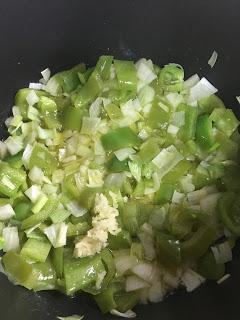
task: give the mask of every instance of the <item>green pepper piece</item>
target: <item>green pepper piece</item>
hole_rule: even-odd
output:
[[[118,173],[121,172],[125,171],[129,171],[128,163],[128,159],[121,161],[120,161],[115,157],[117,156],[113,156],[109,162],[108,161],[107,167],[110,172]]]
[[[156,237],[156,248],[158,256],[159,261],[164,265],[172,269],[173,268],[180,264],[181,260],[181,248],[179,240],[168,234],[162,233],[158,233]]]
[[[198,260],[197,267],[197,272],[205,278],[208,279],[213,280],[217,280],[221,278],[225,273],[225,266],[223,263],[217,264],[213,254],[211,250],[209,250]]]
[[[114,236],[114,235],[109,234],[108,239],[108,245],[109,249],[113,250],[122,249],[126,249],[130,247],[131,243],[131,238],[130,233],[124,230],[120,230],[122,231],[118,233],[118,234]]]
[[[90,209],[91,209],[93,205],[95,200],[96,194],[101,192],[101,188],[92,188],[86,187],[83,191],[82,190],[78,199],[79,204],[83,207],[89,210]]]
[[[32,289],[35,291],[51,290],[55,290],[56,288],[56,280],[57,280],[55,271],[49,260],[48,259],[43,263],[35,263],[31,266],[33,266],[33,273],[34,281]]]
[[[99,273],[105,271],[105,269],[101,259],[101,255],[94,255],[96,256],[74,259],[64,258],[64,275],[66,287],[66,291],[67,295],[71,295],[80,290],[87,291],[91,286],[95,285]]]
[[[239,122],[232,110],[223,108],[215,108],[211,114],[210,116],[211,122],[212,120],[215,126],[215,127],[221,131],[229,138],[237,128],[239,124]]]
[[[196,107],[192,107],[187,105],[181,104],[178,108],[179,111],[184,111],[185,113],[185,122],[178,132],[178,136],[181,140],[185,142],[187,141],[195,138],[196,128],[197,118],[198,114],[198,110]]]
[[[222,195],[222,196],[218,201],[218,206],[217,206],[220,219],[226,228],[235,235],[239,236],[240,234],[240,221],[239,198],[235,193],[231,192],[227,192]]]
[[[222,181],[227,190],[235,191],[236,192],[240,190],[240,182],[239,184],[240,178],[240,166],[236,165],[229,165],[224,168],[224,174],[222,178]]]
[[[115,283],[112,283],[107,289],[94,297],[95,300],[102,313],[106,313],[112,310],[112,309],[116,309],[117,305],[115,301],[115,299],[114,294],[119,290],[118,285],[117,287]]]
[[[100,75],[103,80],[108,80],[110,76],[110,71],[112,64],[113,60],[113,56],[104,55],[100,57],[96,65],[96,70]]]
[[[141,139],[128,127],[122,127],[111,131],[101,136],[102,145],[106,151],[110,151],[119,149],[127,147],[136,147],[140,145],[141,141]]]
[[[15,99],[15,106],[18,106],[20,109],[21,115],[23,118],[23,120],[28,120],[28,116],[27,116],[29,104],[28,103],[26,100],[26,98],[31,91],[34,91],[37,95],[39,97],[43,96],[47,96],[47,94],[45,91],[35,90],[28,88],[22,88],[24,89],[20,89],[16,94]]]
[[[117,306],[117,310],[121,312],[125,312],[128,310],[132,309],[139,301],[140,297],[140,293],[136,291],[132,291],[134,292],[124,292],[118,293],[115,295],[115,299]]]
[[[169,123],[170,118],[170,114],[164,110],[159,106],[157,101],[154,101],[151,108],[150,113],[149,111],[148,117],[146,123],[147,126],[153,129],[159,129],[165,132],[166,129]]]
[[[171,170],[162,178],[162,182],[167,184],[175,186],[178,185],[180,178],[189,172],[189,170],[193,167],[193,163],[184,159],[183,159]]]
[[[31,206],[32,206],[30,202],[19,202],[19,204],[18,202],[14,208],[15,214],[16,221],[17,220],[22,221],[31,215]]]
[[[44,241],[33,239],[28,239],[23,246],[21,251],[21,255],[28,259],[39,262],[45,262],[49,253],[51,248],[51,244],[46,240]]]
[[[113,256],[109,249],[103,249],[101,252],[101,256],[103,264],[107,272],[107,273],[104,278],[101,285],[101,289],[106,289],[114,278],[116,273],[116,268]]]
[[[139,153],[138,153],[143,162],[145,162],[147,163],[151,161],[160,151],[160,150],[155,138],[149,138],[147,141],[142,144],[140,149]]]
[[[5,254],[2,259],[3,265],[5,270],[12,280],[13,279],[18,284],[23,286],[27,288],[28,289],[32,289],[33,287],[34,280],[32,267],[33,265],[28,263],[24,258],[24,257],[17,253],[11,251]]]
[[[26,180],[26,174],[23,170],[15,168],[13,168],[5,162],[1,162],[0,165],[0,193],[8,197],[15,197],[19,188]]]
[[[163,182],[160,186],[160,187],[156,193],[155,192],[154,199],[154,203],[157,204],[163,204],[167,202],[171,201],[174,191],[174,186],[170,184],[164,183]]]
[[[67,129],[80,131],[82,123],[82,118],[87,115],[87,111],[83,108],[67,107],[64,111],[64,118],[63,120],[64,124],[64,128]]]
[[[159,81],[160,85],[164,88],[164,90],[171,92],[177,92],[182,90],[184,77],[184,72],[183,68],[179,65],[171,63],[171,64],[166,65],[160,70],[159,77]]]
[[[63,266],[64,248],[62,247],[58,248],[52,248],[51,256],[51,260],[54,268],[56,272],[56,274],[58,278],[62,278],[63,274]]]
[[[22,151],[20,152],[15,155],[11,155],[7,156],[4,160],[5,161],[13,168],[19,169],[23,166],[22,157],[23,153]]]
[[[57,77],[63,90],[63,92],[70,93],[76,89],[79,86],[80,82],[78,74],[84,72],[85,70],[85,64],[81,63],[68,70],[60,72],[61,73],[56,74]]]
[[[78,92],[74,102],[75,107],[80,108],[90,103],[95,99],[102,89],[102,82],[101,77],[98,72],[94,71],[90,76],[87,82],[86,83]]]
[[[86,222],[82,222],[75,224],[73,224],[69,222],[68,224],[67,237],[71,237],[81,235],[87,234],[85,233],[90,229],[90,225]]]
[[[193,234],[191,238],[182,242],[181,251],[182,249],[182,257],[186,260],[192,260],[196,259],[200,257],[206,252],[209,247],[216,239],[216,229],[210,224],[208,225],[203,225],[199,227],[197,231]]]
[[[137,78],[136,69],[134,64],[133,61],[114,60],[114,65],[118,81],[121,89],[123,89],[133,91],[135,92],[137,89]]]
[[[59,223],[65,221],[71,214],[71,212],[65,209],[59,209],[55,210],[55,211],[51,213],[50,217],[53,223]]]
[[[58,164],[57,160],[54,158],[47,148],[46,149],[43,145],[37,144],[33,148],[29,162],[29,169],[31,169],[35,166],[40,168],[48,175],[52,173],[57,168]]]
[[[54,100],[44,96],[43,96],[39,98],[38,104],[38,108],[40,109],[42,113],[49,112],[49,113],[57,111],[57,105],[55,101]]]
[[[122,207],[120,212],[123,223],[125,228],[132,236],[136,235],[139,229],[138,217],[139,215],[139,208],[136,202],[132,201],[131,202],[129,201]]]
[[[49,198],[47,202],[43,208],[42,211],[39,212],[26,218],[26,219],[22,221],[22,230],[24,230],[32,227],[42,222],[43,222],[50,217],[51,213],[57,209],[58,203],[56,198]]]
[[[122,114],[122,113],[120,109],[116,104],[110,103],[106,106],[105,105],[105,109],[110,119],[114,120],[119,119],[124,116]]]
[[[201,115],[203,116],[199,116],[197,120],[196,131],[196,139],[200,146],[205,150],[207,150],[211,148],[214,142],[213,137],[212,121],[211,120],[208,115]]]
[[[199,113],[202,114],[206,113],[209,114],[216,108],[225,108],[224,104],[220,98],[215,95],[209,95],[211,96],[202,99],[198,101]]]
[[[237,160],[238,158],[239,144],[235,142],[229,138],[223,133],[220,131],[216,129],[213,131],[215,141],[220,145],[219,151],[218,149],[216,157],[219,161],[224,160],[232,159],[233,160]]]

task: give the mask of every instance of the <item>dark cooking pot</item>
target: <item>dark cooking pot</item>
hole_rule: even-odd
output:
[[[183,0],[130,0],[126,1],[70,0],[35,1],[31,0],[0,0],[0,66],[1,86],[0,90],[1,118],[1,138],[4,134],[3,124],[12,104],[13,96],[17,89],[28,85],[29,81],[39,80],[39,72],[47,66],[53,71],[61,70],[82,61],[91,65],[95,63],[99,55],[111,53],[117,58],[136,59],[143,57],[151,58],[158,64],[164,64],[168,62],[178,62],[184,66],[187,76],[193,73],[203,74],[218,87],[220,96],[224,99],[228,107],[232,107],[239,116],[238,107],[235,96],[240,94],[240,66],[239,62],[240,50],[238,35],[240,28],[240,0],[211,0],[205,1]],[[139,306],[135,308],[139,319],[186,320],[197,319],[239,319],[240,265],[239,255],[236,251],[234,260],[228,267],[232,277],[220,286],[211,281],[189,295],[183,290],[170,296],[162,303],[146,306]],[[112,315],[102,316],[89,296],[84,295],[70,299],[59,293],[53,292],[34,293],[13,285],[2,275],[0,275],[0,320],[53,320],[58,315],[84,314],[86,319],[114,319]],[[219,54],[219,60],[212,71],[206,63],[214,48]]]

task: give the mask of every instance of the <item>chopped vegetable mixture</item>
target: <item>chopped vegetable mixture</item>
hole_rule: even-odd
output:
[[[160,302],[168,292],[182,286],[190,293],[207,279],[221,282],[226,279],[225,264],[232,259],[232,250],[240,233],[240,177],[239,154],[240,137],[237,129],[239,122],[231,109],[225,108],[224,103],[216,95],[217,89],[205,78],[201,78],[196,74],[184,81],[184,70],[180,65],[171,63],[162,67],[153,64],[151,60],[141,59],[137,62],[116,60],[111,56],[101,56],[93,69],[80,64],[69,70],[60,72],[50,77],[50,69],[44,69],[40,83],[30,83],[29,88],[20,89],[16,95],[11,117],[5,121],[10,136],[0,144],[0,247],[3,251],[2,263],[4,271],[14,283],[35,291],[46,290],[59,290],[70,296],[86,292],[92,295],[102,312],[133,318],[136,314],[131,310],[137,303]]]

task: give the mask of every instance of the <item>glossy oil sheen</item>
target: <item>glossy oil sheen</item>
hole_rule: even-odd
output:
[[[240,8],[240,0],[198,0],[123,0],[119,1],[113,0],[53,0],[49,1],[19,0],[0,0],[0,75],[1,79],[0,100],[1,138],[5,134],[3,124],[13,102],[13,97],[17,89],[28,85],[29,80],[33,82],[39,80],[39,72],[47,66],[54,72],[70,67],[79,62],[85,61],[91,66],[101,54],[111,54],[120,59],[137,59],[141,57],[152,58],[154,62],[160,64],[175,62],[182,64],[185,68],[187,76],[196,72],[207,77],[219,90],[219,94],[224,100],[227,106],[232,108],[240,115],[235,95],[240,95],[240,47],[239,40],[240,20],[239,16]],[[232,277],[220,286],[211,281],[189,295],[183,290],[166,298],[164,302],[152,305],[135,307],[139,320],[150,320],[154,319],[165,320],[207,320],[211,319],[226,320],[239,319],[240,267],[239,253],[235,252],[235,260],[229,267]],[[71,299],[55,292],[34,293],[12,285],[4,276],[0,274],[0,320],[53,320],[58,315],[84,314],[86,319],[96,320],[116,318],[110,315],[106,316],[101,315],[91,298],[83,294]],[[214,48],[218,52],[219,58],[213,70],[206,64]]]

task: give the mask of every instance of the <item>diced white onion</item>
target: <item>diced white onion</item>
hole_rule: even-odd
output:
[[[153,268],[152,264],[144,262],[140,262],[131,269],[133,273],[139,277],[140,278],[149,283],[151,283],[153,275],[154,268]]]
[[[26,100],[28,102],[29,106],[33,106],[35,104],[39,101],[39,97],[37,95],[34,90],[31,90],[29,94],[27,95]]]
[[[197,84],[200,80],[199,76],[197,75],[199,74],[195,74],[193,75],[186,80],[184,81],[183,88],[185,89],[189,89]]]
[[[87,186],[93,188],[98,187],[102,187],[103,183],[104,185],[103,175],[103,171],[96,169],[89,169],[87,170],[88,178],[88,182]]]
[[[183,201],[185,196],[184,194],[179,192],[175,190],[172,197],[172,203],[173,203],[177,204],[182,202]]]
[[[216,284],[220,284],[227,280],[229,278],[230,278],[231,275],[230,274],[226,274],[216,282],[218,283]]]
[[[138,134],[138,135],[142,140],[146,140],[147,139],[149,135],[147,131],[143,128],[143,129],[140,130]]]
[[[2,232],[2,236],[4,240],[4,244],[3,251],[6,252],[13,251],[17,251],[19,248],[19,243],[18,228],[16,227],[5,227]]]
[[[162,301],[164,296],[164,292],[163,287],[160,281],[158,280],[154,282],[150,288],[148,294],[148,298],[150,302],[156,303]]]
[[[114,187],[120,190],[124,182],[126,177],[125,173],[111,173],[105,178],[104,185],[105,187],[114,188]]]
[[[60,86],[56,79],[54,78],[56,77],[51,77],[53,78],[50,78],[45,87],[45,91],[49,93],[54,96],[57,96],[59,92],[60,88]]]
[[[192,184],[193,178],[194,177],[190,174],[186,174],[188,175],[182,177],[180,181],[181,186],[184,192],[185,193],[189,193],[194,191],[195,189],[195,187],[193,183]]]
[[[16,136],[16,137],[9,136],[4,142],[6,146],[8,151],[11,155],[15,155],[16,154],[23,149],[23,143],[21,137]]]
[[[51,74],[51,72],[49,68],[44,69],[42,72],[41,70],[41,74],[46,83],[49,81]]]
[[[138,236],[143,246],[145,254],[146,259],[150,261],[154,260],[155,256],[156,258],[156,253],[154,245],[153,237],[152,233],[152,229],[151,225],[145,223],[142,227],[141,229],[142,229],[138,234]]]
[[[41,187],[37,185],[32,185],[30,188],[25,191],[25,195],[31,200],[31,202],[35,203],[41,194]]]
[[[90,105],[89,110],[89,114],[90,118],[98,118],[100,116],[101,112],[101,110],[102,98],[99,97]]]
[[[7,220],[14,216],[15,214],[15,213],[11,205],[9,204],[5,204],[7,205],[0,206],[0,220]]]
[[[29,88],[35,90],[43,90],[45,87],[45,85],[41,83],[29,83]]]
[[[208,61],[208,66],[209,64],[211,68],[213,68],[216,62],[218,57],[218,53],[214,50],[211,56]]]
[[[182,275],[181,280],[183,284],[186,288],[187,292],[190,292],[194,290],[202,284],[206,280],[202,276],[190,269],[189,269]]]
[[[170,93],[166,95],[166,97],[168,101],[172,106],[175,111],[177,107],[182,101],[183,103],[183,96],[181,94],[175,93]]]
[[[174,126],[180,127],[184,125],[185,123],[185,113],[184,111],[180,111],[178,112],[174,112],[172,116],[172,120],[171,121]]]
[[[72,201],[68,203],[67,202],[66,207],[71,213],[73,215],[76,217],[79,217],[84,215],[87,211],[88,210],[80,206],[77,202],[78,201]]]
[[[141,105],[141,106],[145,106],[147,104],[152,102],[154,98],[155,94],[155,92],[153,88],[147,85],[144,87],[139,91],[138,98]]]
[[[31,179],[34,183],[41,184],[43,182],[44,174],[41,168],[39,168],[35,166],[29,171],[28,177],[29,175],[30,181]]]
[[[90,135],[96,133],[97,130],[99,125],[100,125],[101,119],[102,118],[91,117],[93,118],[87,117],[83,117],[82,122],[82,124],[81,133],[84,134]]]
[[[180,128],[171,124],[168,126],[167,132],[170,134],[175,135],[178,133],[179,129]]]
[[[114,259],[117,273],[120,275],[124,274],[127,271],[133,268],[138,262],[136,257],[135,256],[125,255],[117,257]]]
[[[236,96],[236,98],[239,104],[240,104],[240,96]]]
[[[200,99],[205,98],[211,95],[216,93],[218,91],[207,79],[203,77],[197,84],[190,89],[190,91],[188,101],[189,103],[200,100]]]
[[[206,186],[201,189],[191,192],[187,194],[188,201],[192,204],[196,204],[200,202],[200,200],[207,196],[209,194],[216,193],[217,191],[216,186]]]
[[[126,284],[125,288],[126,292],[129,292],[134,291],[148,287],[149,287],[149,284],[145,281],[134,275],[133,275],[126,277]]]
[[[125,318],[134,318],[136,317],[136,313],[131,310],[127,310],[127,311],[123,313],[118,311],[119,310],[113,309],[109,312],[113,315]]]
[[[215,258],[215,259],[218,264],[222,263],[226,263],[232,260],[232,251],[228,241],[226,241],[222,243],[211,247],[211,249]]]
[[[178,151],[174,145],[173,145],[161,150],[159,154],[152,160],[152,163],[158,168],[159,172],[158,171],[159,178],[161,178],[167,173],[180,162],[183,158],[183,157]]]
[[[54,171],[52,177],[52,182],[57,184],[61,183],[64,179],[64,171],[62,169],[58,169]]]
[[[7,152],[7,147],[5,143],[1,141],[0,142],[0,159],[2,159],[6,156]]]
[[[200,201],[200,207],[202,212],[208,214],[213,214],[215,211],[217,204],[218,200],[221,196],[221,193],[214,193],[206,196],[202,199]]]
[[[53,224],[52,225],[44,229],[44,232],[53,246],[55,248],[64,247],[62,246],[66,245],[66,240],[68,225],[63,222],[59,223]]]
[[[136,152],[133,148],[129,147],[121,149],[120,149],[114,152],[115,155],[119,161],[122,161],[128,158],[130,154],[131,155],[136,153]]]
[[[45,194],[41,194],[38,198],[35,204],[31,209],[32,212],[36,214],[36,213],[40,212],[43,207],[44,207],[48,200],[48,198]]]
[[[32,153],[33,147],[32,145],[28,144],[27,145],[23,153],[22,160],[25,166],[27,167]]]
[[[2,185],[3,184],[10,189],[13,190],[16,188],[15,184],[13,184],[9,178],[8,178],[5,174],[1,180]]]
[[[136,180],[138,182],[140,182],[141,178],[141,167],[137,162],[133,161],[128,161],[128,163],[129,169],[132,175]]]
[[[146,60],[147,59],[140,59],[136,64],[137,72],[137,76],[140,80],[141,81],[146,84],[150,84],[155,78],[156,80],[157,75],[154,73],[152,68],[151,68]]]

